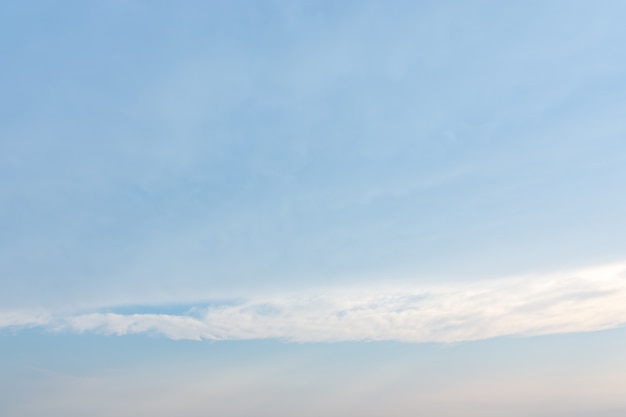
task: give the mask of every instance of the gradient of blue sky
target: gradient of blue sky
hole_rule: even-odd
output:
[[[620,1],[227,1],[10,1],[0,6],[0,324],[2,384],[6,416],[93,414],[105,402],[120,403],[115,415],[137,415],[150,392],[159,392],[158,374],[190,389],[153,406],[165,416],[191,401],[187,415],[204,414],[213,406],[224,416],[293,415],[295,409],[276,394],[285,390],[302,399],[312,392],[311,412],[336,415],[412,415],[420,409],[440,416],[468,415],[466,404],[474,403],[477,415],[574,415],[613,416],[626,410],[620,385],[626,378],[625,362],[623,325],[626,321],[626,224],[624,220],[626,172],[626,4]],[[128,378],[139,389],[136,402],[114,388]],[[518,363],[499,359],[528,348],[539,353]],[[585,379],[600,387],[585,397],[571,382]],[[83,377],[94,382],[80,401],[72,394]],[[466,342],[448,347],[426,344],[397,345],[393,342]],[[409,398],[431,382],[438,388],[426,397]],[[190,371],[224,360],[219,372]],[[536,338],[483,340],[506,335],[544,335]],[[360,404],[352,397],[378,398],[378,406]],[[171,341],[167,338],[233,340],[210,342]],[[249,408],[237,404],[246,395],[256,399]],[[194,402],[200,389],[213,404]],[[564,386],[546,399],[547,386]],[[43,409],[32,405],[27,398],[40,398]],[[347,393],[363,374],[363,385]],[[444,406],[447,397],[461,408]],[[314,343],[292,345],[277,340]],[[189,348],[194,360],[183,360]]]

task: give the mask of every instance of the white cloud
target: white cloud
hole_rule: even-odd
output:
[[[35,327],[49,324],[52,319],[48,313],[42,312],[12,311],[0,311],[0,329],[11,327]]]
[[[323,291],[264,296],[236,303],[192,309],[189,314],[123,314],[104,312],[59,316],[40,314],[31,316],[9,312],[0,314],[0,327],[47,326],[59,331],[90,332],[119,335],[134,334],[160,334],[172,339],[210,340],[279,339],[298,342],[329,342],[367,340],[391,340],[407,342],[437,342],[450,343],[513,335],[534,335],[593,331],[612,328],[626,323],[626,264],[613,264],[568,273],[467,283],[461,282],[419,287],[402,287],[336,288]]]

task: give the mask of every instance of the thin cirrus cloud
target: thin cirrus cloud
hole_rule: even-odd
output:
[[[618,263],[570,272],[529,277],[518,277],[468,283],[453,283],[416,287],[356,287],[258,297],[239,302],[191,308],[184,314],[130,313],[126,314],[104,311],[64,315],[42,312],[31,314],[23,312],[5,312],[0,315],[0,328],[42,327],[60,332],[92,333],[110,335],[146,334],[164,336],[171,339],[204,340],[234,340],[277,339],[294,342],[334,342],[368,340],[419,343],[429,342],[450,343],[487,339],[502,336],[523,336],[595,331],[617,327],[626,323],[626,264]]]

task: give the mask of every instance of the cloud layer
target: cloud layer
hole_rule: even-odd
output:
[[[583,270],[550,275],[510,278],[488,281],[414,287],[367,287],[337,288],[320,291],[264,296],[243,301],[209,306],[191,306],[185,314],[166,314],[146,313],[128,314],[106,311],[57,315],[47,312],[0,312],[0,327],[9,328],[36,327],[40,326],[57,331],[86,332],[109,335],[145,334],[160,335],[173,339],[218,340],[278,339],[296,342],[331,342],[369,340],[390,340],[415,343],[430,342],[450,343],[516,335],[520,336],[593,331],[616,327],[626,323],[626,264],[612,264]]]

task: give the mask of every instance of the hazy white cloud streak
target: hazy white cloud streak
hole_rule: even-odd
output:
[[[260,297],[237,303],[191,309],[188,314],[122,314],[107,312],[84,313],[65,316],[39,314],[30,316],[24,313],[0,313],[0,327],[46,326],[60,331],[89,332],[118,335],[145,333],[163,335],[172,339],[213,340],[276,339],[298,342],[330,342],[368,340],[391,340],[407,342],[459,342],[511,335],[534,335],[593,331],[612,328],[626,323],[626,264],[614,264],[567,273],[466,283],[460,282],[419,287],[358,287]]]

